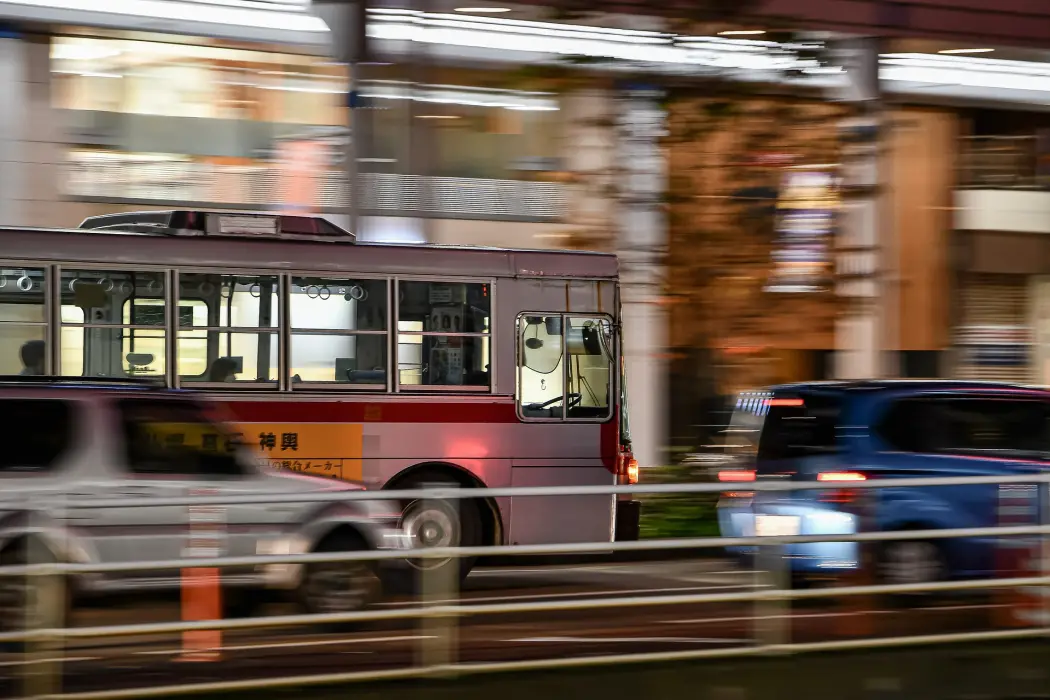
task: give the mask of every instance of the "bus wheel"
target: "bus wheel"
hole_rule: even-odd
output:
[[[478,507],[474,499],[459,499],[455,502],[420,499],[403,503],[400,528],[409,537],[411,549],[481,546],[483,528]],[[456,585],[466,578],[475,562],[475,558],[456,557],[441,559],[407,560],[404,564],[387,568],[382,574],[385,590],[390,593],[411,595],[421,591],[423,577],[429,574],[451,575]],[[416,489],[444,485],[462,488],[457,482],[444,475],[424,474],[412,478],[409,482],[396,485],[400,489]]]

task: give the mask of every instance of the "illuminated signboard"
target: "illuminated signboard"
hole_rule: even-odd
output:
[[[837,175],[828,171],[801,167],[785,169],[777,205],[777,238],[773,254],[773,270],[766,288],[769,292],[810,293],[824,291],[830,288],[833,272],[831,247],[836,226],[839,206],[839,185]]]

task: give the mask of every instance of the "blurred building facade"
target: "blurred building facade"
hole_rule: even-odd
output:
[[[711,411],[736,390],[762,384],[843,376],[843,318],[866,318],[855,335],[874,355],[890,357],[888,373],[911,377],[964,376],[1050,382],[1050,281],[1045,119],[1038,104],[1050,90],[1041,56],[1017,50],[988,57],[948,54],[957,44],[901,39],[879,49],[881,89],[890,99],[880,115],[877,182],[859,194],[878,207],[858,207],[842,185],[850,145],[846,126],[858,108],[841,100],[842,65],[785,65],[784,50],[773,40],[724,39],[707,30],[677,39],[673,50],[654,50],[652,20],[602,17],[602,27],[552,22],[539,8],[518,8],[505,19],[454,14],[452,5],[422,13],[379,8],[370,15],[370,33],[381,58],[358,75],[369,148],[359,154],[364,238],[523,247],[586,247],[619,252],[625,269],[631,392],[643,463],[658,463],[669,432],[678,443],[695,445]],[[346,205],[347,67],[333,60],[330,32],[303,0],[211,5],[163,0],[125,13],[21,8],[0,37],[0,81],[5,87],[0,222],[28,226],[72,226],[87,216],[113,210],[181,206],[317,211],[339,219]],[[845,245],[854,229],[869,232],[864,251]],[[637,76],[677,86],[670,100]],[[688,69],[705,79],[699,90],[679,78]],[[630,62],[632,81],[602,63]],[[868,296],[843,293],[851,285],[874,289]],[[663,386],[675,386],[668,410]],[[761,81],[780,89],[754,90]]]

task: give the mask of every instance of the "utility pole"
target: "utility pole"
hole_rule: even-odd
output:
[[[848,309],[836,324],[836,376],[840,378],[866,378],[899,375],[898,344],[896,329],[899,312],[895,281],[898,269],[892,232],[884,205],[883,148],[886,123],[879,80],[879,39],[859,38],[834,43],[839,65],[845,69],[846,82],[838,96],[840,100],[856,106],[856,115],[841,125],[843,199],[837,250],[837,294],[848,299]]]
[[[346,214],[349,220],[348,229],[358,236],[363,188],[360,181],[359,164],[366,151],[368,130],[362,113],[363,101],[361,97],[362,67],[369,62],[369,42],[367,38],[367,0],[311,0],[311,11],[328,25],[332,39],[330,54],[335,60],[348,65],[349,79],[346,101],[348,112],[348,133],[345,164],[347,191]]]

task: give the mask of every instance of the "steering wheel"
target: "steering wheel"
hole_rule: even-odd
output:
[[[530,404],[528,407],[534,410],[539,410],[548,408],[556,403],[562,401],[563,397],[559,396],[540,404]],[[582,394],[578,393],[571,393],[567,395],[569,402],[568,408],[572,408],[578,405],[582,400]]]

